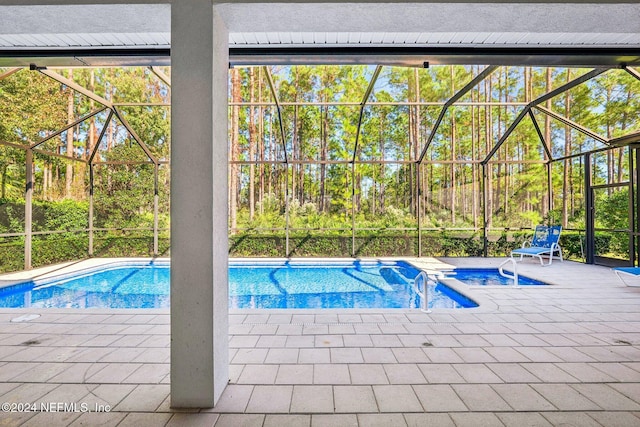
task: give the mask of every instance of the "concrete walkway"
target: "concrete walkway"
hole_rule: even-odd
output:
[[[543,267],[530,259],[519,265],[519,273],[551,283],[549,287],[467,289],[466,294],[481,303],[480,308],[425,314],[415,310],[235,311],[230,315],[231,381],[216,408],[190,412],[169,409],[169,315],[167,310],[0,310],[0,402],[10,402],[9,408],[23,411],[0,413],[0,426],[116,425],[121,426],[499,426],[640,426],[640,288],[625,287],[608,268],[565,262]],[[499,264],[500,259],[423,259],[418,263],[431,269],[449,265],[483,266]],[[30,320],[28,313],[41,316]]]

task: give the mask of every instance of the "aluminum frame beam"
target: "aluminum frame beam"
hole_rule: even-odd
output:
[[[585,127],[573,121],[568,118],[554,112],[546,108],[539,105],[535,105],[534,108],[553,118],[574,129],[586,135],[591,138],[599,141],[605,143],[609,142],[607,139],[601,136]]]
[[[540,104],[566,91],[591,79],[609,70],[611,68],[596,68],[581,76],[539,97],[532,101],[524,108],[505,132],[496,143],[492,149],[481,163],[486,164],[496,153],[501,147],[509,136],[530,110]]]
[[[104,98],[87,89],[73,81],[51,70],[44,68],[36,68],[39,72],[67,86],[75,91],[80,93],[97,102],[111,109],[113,108],[112,103]]]
[[[97,153],[102,140],[110,123],[112,119],[114,114],[113,110],[109,110],[109,113],[105,121],[105,123],[97,139],[88,159],[89,164],[94,164],[94,159]]]
[[[42,150],[37,148],[30,148],[30,146],[19,144],[12,143],[4,141],[0,141],[0,146],[6,146],[26,151],[30,150],[35,153],[44,155],[63,159],[68,160],[75,161],[83,163],[88,163],[85,159],[73,157],[52,152],[46,150]]]
[[[423,161],[428,149],[431,144],[440,125],[449,107],[452,105],[467,93],[485,79],[499,67],[496,66],[488,66],[461,89],[457,92],[447,101],[445,103],[439,115],[425,144],[417,161],[419,164]]]
[[[625,146],[630,145],[635,148],[639,148],[635,146],[640,143],[640,131],[638,131],[619,137],[613,138],[607,141],[609,145],[616,148]]]
[[[112,110],[114,114],[120,121],[125,127],[129,133],[152,162],[157,165],[158,161],[156,158],[146,145],[138,135],[133,129],[125,118],[116,107],[113,107]]]
[[[528,113],[532,107],[528,106],[522,110],[503,134],[498,141],[487,155],[481,162],[481,164],[487,164],[490,160],[501,147],[505,141],[515,129],[518,125]]]
[[[577,67],[620,66],[623,61],[632,65],[640,64],[640,51],[635,47],[538,47],[517,46],[513,47],[495,46],[441,46],[433,47],[411,46],[326,46],[278,47],[231,47],[228,52],[231,66],[272,65],[320,65],[335,64],[344,65],[361,64],[418,67],[424,67],[426,63],[433,65],[496,65],[519,66],[566,66]]]
[[[344,159],[342,160],[290,160],[288,165],[346,165],[353,164],[386,165],[416,165],[416,160],[357,160],[353,161]],[[481,164],[481,160],[476,160],[444,159],[440,160],[434,159],[427,159],[422,164],[451,164],[466,165]],[[284,162],[277,160],[265,160],[261,161],[241,160],[230,160],[229,164],[246,165],[257,164],[268,165],[280,165]],[[487,163],[494,164],[543,164],[547,162],[546,160],[491,160]],[[100,162],[106,164],[110,163],[115,165],[115,162]],[[145,162],[135,162],[138,163],[147,163]]]
[[[169,90],[171,89],[171,80],[169,76],[168,76],[161,70],[156,66],[149,66],[148,69],[155,75],[164,83],[168,86]]]
[[[640,72],[639,72],[635,69],[630,67],[626,67],[625,65],[624,69],[625,71],[637,79],[640,80]]]
[[[269,68],[265,66],[265,72],[271,92],[275,102],[277,111],[280,130],[282,141],[283,150],[284,158],[284,163],[288,165],[288,157],[286,147],[286,142],[283,122],[282,115],[281,106]]]
[[[106,110],[108,107],[103,107],[96,110],[94,110],[84,116],[79,118],[73,122],[66,125],[59,130],[53,133],[30,145],[30,148],[35,148],[40,145],[63,133],[65,131],[102,112]]]
[[[353,152],[352,159],[353,163],[356,160],[359,146],[359,137],[363,118],[364,114],[364,109],[371,94],[374,88],[376,82],[382,69],[382,65],[378,65],[375,70],[367,88],[359,105],[360,105],[358,122],[357,126],[355,142]]]
[[[579,157],[581,157],[587,154],[591,155],[611,150],[614,147],[608,146],[604,147],[602,147],[597,149],[591,150],[584,152],[576,153],[559,157],[554,158],[552,163],[554,162],[558,162]]]
[[[492,46],[477,47],[469,46],[437,46],[433,47],[409,46],[360,46],[247,47],[229,47],[229,61],[231,66],[256,65],[325,65],[330,63],[348,65],[359,64],[424,67],[426,61],[430,64],[461,65],[555,66],[591,67],[596,66],[619,66],[624,63],[635,66],[640,64],[640,53],[637,47],[584,47],[534,47],[520,46],[514,47]],[[169,66],[171,61],[171,52],[167,47],[108,48],[95,48],[43,49],[0,49],[0,57],[4,58],[6,64],[28,66],[31,61],[54,67],[85,66],[99,67],[108,66]]]
[[[539,139],[548,158],[547,162],[553,161],[553,156],[551,152],[543,135],[533,111],[529,109],[528,113]]]
[[[279,104],[283,106],[315,106],[319,107],[328,106],[349,106],[356,107],[360,105],[360,102],[354,101],[284,101]],[[418,106],[433,107],[445,105],[447,101],[371,101],[366,104],[370,106]],[[456,103],[457,106],[526,106],[529,102],[509,101],[511,102],[499,101],[465,101]],[[229,106],[274,106],[275,102],[261,101],[243,102],[229,102]],[[114,103],[115,106],[120,106],[129,105],[133,106],[137,105],[146,106],[170,106],[170,104],[162,103]]]
[[[282,118],[282,109],[269,68],[266,65],[264,68],[270,90],[274,99],[278,116],[278,121],[281,135],[285,168],[285,235],[285,256],[290,257],[290,204],[289,200],[290,196],[289,189],[289,161],[286,147],[286,143],[283,119]]]
[[[23,67],[15,67],[17,68],[13,68],[1,74],[0,75],[0,80],[4,80],[3,79],[8,77],[23,69]]]

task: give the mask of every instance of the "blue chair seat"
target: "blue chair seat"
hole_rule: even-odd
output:
[[[549,247],[524,247],[526,248],[521,248],[513,250],[511,254],[534,255],[538,255],[547,253],[551,252]]]
[[[636,276],[640,276],[640,267],[617,267],[613,269],[620,272],[622,272]]]
[[[522,262],[523,256],[530,256],[539,258],[541,265],[545,265],[542,256],[548,256],[549,260],[548,265],[552,263],[554,257],[559,258],[561,262],[563,261],[562,250],[559,244],[559,239],[561,231],[561,226],[544,226],[540,225],[535,228],[534,234],[530,242],[524,242],[522,247],[511,251],[511,259],[515,255],[519,255]]]

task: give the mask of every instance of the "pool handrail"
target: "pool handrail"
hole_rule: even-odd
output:
[[[421,269],[420,271],[413,281],[413,288],[417,295],[421,297],[422,304],[420,308],[422,312],[426,313],[430,313],[428,297],[428,288],[427,290],[428,284],[429,276],[427,272]],[[423,278],[424,286],[422,292],[418,286],[418,282],[419,278]]]
[[[517,264],[515,259],[513,258],[507,258],[500,264],[498,268],[499,272],[500,275],[506,278],[515,280],[514,281],[514,287],[517,288],[519,287],[519,280],[517,270]],[[512,275],[508,275],[510,274],[504,272],[504,267],[507,263],[511,263],[513,268],[513,272]]]

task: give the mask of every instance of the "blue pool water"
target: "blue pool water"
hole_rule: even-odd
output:
[[[418,273],[417,269],[405,262],[339,262],[323,263],[301,262],[231,262],[229,268],[229,308],[420,308],[420,297],[413,291],[413,282]],[[154,262],[134,264],[122,263],[42,282],[30,282],[0,289],[0,307],[147,308],[160,308],[169,307],[169,263]],[[458,308],[475,307],[477,304],[443,284],[429,281],[427,288],[430,308]]]
[[[513,285],[513,280],[500,275],[498,268],[456,268],[456,269],[443,272],[446,278],[454,278],[470,286],[504,286]],[[518,285],[532,286],[547,285],[546,283],[520,275],[519,276]],[[511,271],[504,271],[511,276]]]

